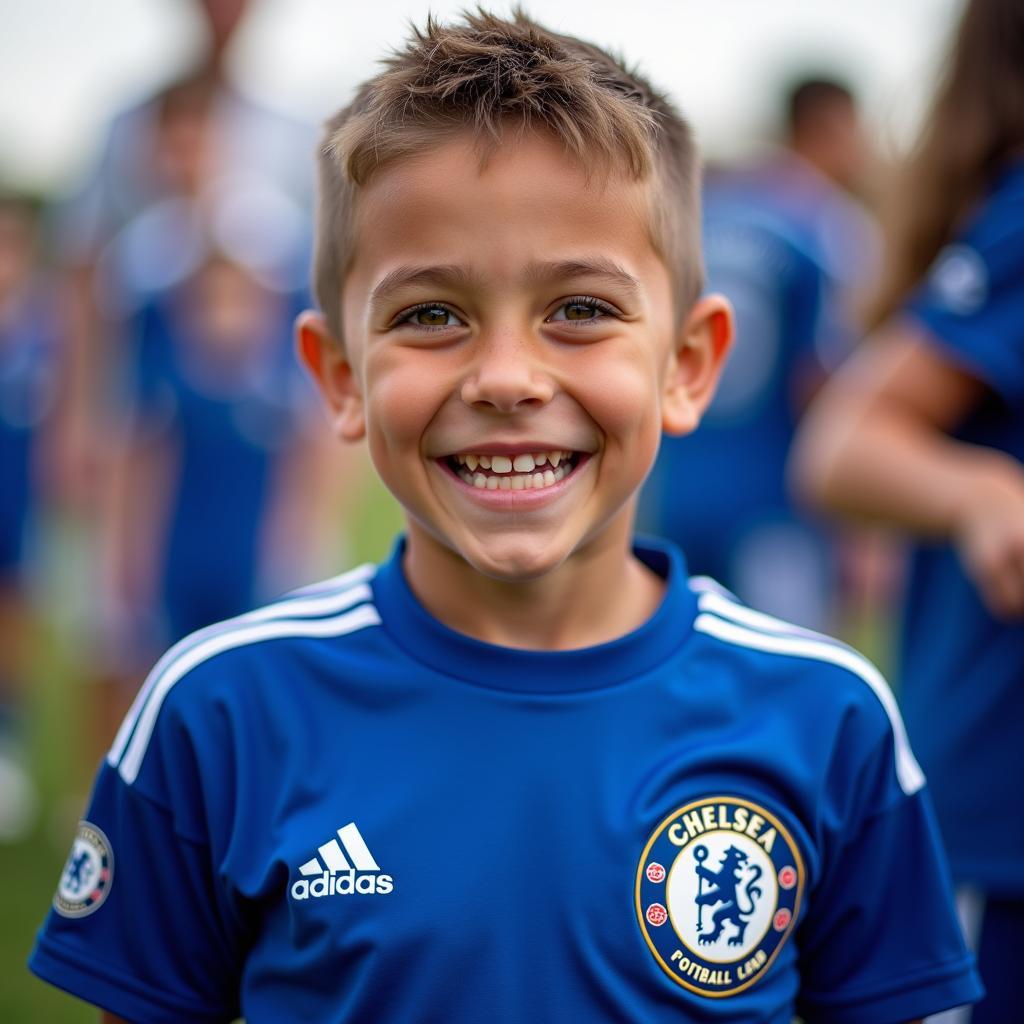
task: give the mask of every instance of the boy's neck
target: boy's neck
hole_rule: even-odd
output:
[[[412,526],[403,566],[406,577],[416,597],[433,616],[455,631],[497,646],[537,650],[570,650],[610,642],[640,627],[655,613],[664,592],[665,582],[631,553],[628,533],[623,537],[607,535],[620,532],[612,529],[570,556],[560,567],[536,579],[514,582],[493,579],[476,571],[460,556]]]

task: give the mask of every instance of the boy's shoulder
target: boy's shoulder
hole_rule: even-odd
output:
[[[358,661],[359,653],[346,639],[358,639],[366,629],[379,625],[381,620],[374,603],[371,583],[378,567],[367,563],[338,576],[295,591],[270,604],[196,631],[171,647],[150,671],[106,758],[128,784],[135,781],[159,724],[172,730],[180,726],[196,737],[259,707],[261,714],[272,718],[296,701],[307,701],[316,688],[304,685],[303,678],[321,678],[337,667],[337,657],[349,655]]]
[[[727,663],[741,681],[742,698],[753,708],[771,708],[776,713],[812,728],[827,728],[830,723],[851,733],[850,739],[862,749],[880,744],[892,745],[898,782],[905,793],[916,792],[924,783],[924,777],[910,746],[895,696],[884,676],[870,660],[839,640],[748,607],[727,589],[708,577],[694,576],[689,581],[698,603],[693,630],[707,641],[703,649],[714,659]]]

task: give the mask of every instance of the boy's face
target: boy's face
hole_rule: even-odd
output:
[[[470,139],[458,138],[378,172],[363,191],[358,205],[356,257],[343,288],[344,353],[325,334],[322,320],[310,314],[300,324],[300,347],[335,411],[337,430],[351,440],[366,434],[377,471],[408,514],[410,555],[417,545],[440,545],[489,577],[508,580],[536,579],[602,538],[627,550],[635,495],[654,460],[663,428],[677,433],[692,430],[711,391],[730,336],[729,313],[721,299],[703,299],[681,326],[674,308],[669,273],[651,243],[648,187],[615,174],[591,179],[548,138],[531,135],[503,147],[482,170]]]

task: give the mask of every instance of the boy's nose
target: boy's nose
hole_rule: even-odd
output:
[[[488,406],[497,411],[510,412],[524,406],[543,405],[551,400],[555,391],[553,380],[528,339],[506,335],[483,340],[472,366],[464,379],[460,395],[467,405]]]

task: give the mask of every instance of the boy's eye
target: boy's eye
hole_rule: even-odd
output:
[[[568,322],[584,322],[598,319],[606,315],[613,316],[616,312],[604,302],[588,297],[576,297],[562,303],[549,317],[549,321]]]
[[[423,327],[445,327],[462,325],[462,321],[448,308],[438,304],[428,303],[409,310],[399,316],[395,321],[395,325],[406,324]]]
[[[422,309],[416,311],[414,315],[415,322],[424,326],[446,326],[452,318],[451,312],[442,307],[430,307]]]

